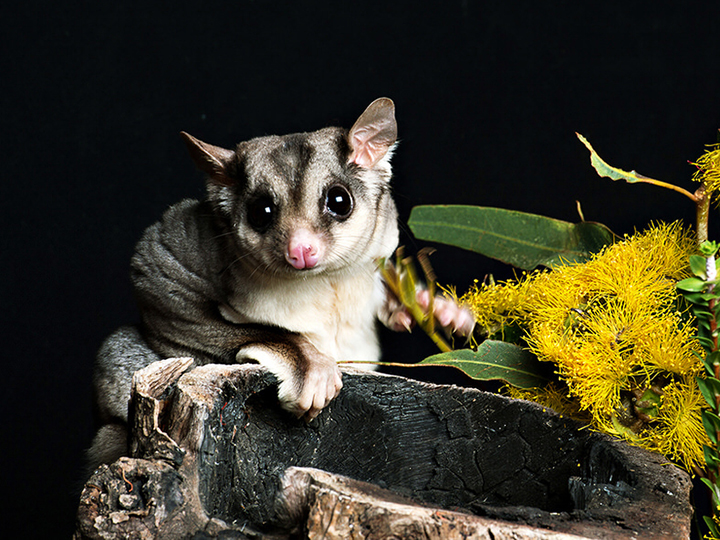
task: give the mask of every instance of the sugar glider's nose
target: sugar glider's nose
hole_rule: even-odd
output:
[[[293,232],[288,242],[285,258],[290,265],[299,270],[310,269],[315,267],[321,259],[323,252],[323,241],[318,235],[305,228],[300,228]]]

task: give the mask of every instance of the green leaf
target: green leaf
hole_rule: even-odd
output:
[[[691,255],[689,260],[691,269],[694,275],[704,280],[708,279],[707,278],[706,269],[706,258],[698,255]]]
[[[688,301],[692,303],[700,305],[707,306],[708,302],[703,293],[697,293],[683,292],[683,297]]]
[[[713,444],[717,445],[718,440],[717,438],[717,434],[720,429],[720,417],[712,412],[707,410],[703,410],[701,414],[702,421],[705,428],[707,434]]]
[[[713,317],[713,313],[705,306],[697,304],[692,306],[691,305],[691,310],[694,316],[699,319],[704,320],[710,321]]]
[[[420,206],[413,208],[408,224],[416,237],[422,240],[438,242],[470,250],[504,262],[525,270],[531,270],[541,265],[550,267],[566,262],[582,262],[615,240],[614,234],[606,227],[598,223],[584,222],[575,224],[538,215],[496,208],[457,205],[453,206]]]
[[[486,340],[479,346],[477,351],[463,349],[431,356],[419,363],[425,365],[437,365],[454,367],[461,370],[470,377],[476,380],[502,380],[514,386],[525,389],[543,386],[551,381],[547,374],[549,367],[538,360],[534,355],[514,344],[501,341]]]
[[[606,177],[615,180],[624,180],[629,183],[644,182],[649,178],[639,174],[635,171],[626,171],[612,166],[605,162],[597,153],[587,140],[587,139],[578,133],[576,133],[577,136],[590,152],[591,154],[591,163],[597,172],[599,176]]]
[[[716,490],[717,489],[715,485],[708,478],[702,477],[701,480],[711,492]]]
[[[715,377],[715,366],[720,364],[720,351],[713,351],[705,356],[702,360],[704,364],[706,369],[711,377]]]
[[[635,401],[635,410],[650,418],[657,418],[659,413],[658,409],[661,403],[661,396],[652,389],[648,387],[643,393],[640,398]]]
[[[611,166],[599,157],[599,156],[587,140],[577,132],[577,136],[590,152],[591,156],[591,164],[595,169],[599,176],[609,178],[615,181],[620,180],[624,180],[629,183],[635,183],[639,182],[651,184],[678,192],[686,196],[697,203],[697,197],[683,188],[674,185],[669,183],[648,177],[640,174],[635,171],[627,171]]]
[[[716,469],[720,463],[718,456],[717,451],[707,446],[703,447],[705,462],[709,468]]]
[[[710,365],[720,364],[720,351],[713,351],[709,353],[705,356],[705,361]]]
[[[705,240],[699,247],[700,251],[707,257],[715,256],[720,246],[717,242]]]
[[[710,491],[713,506],[717,506],[720,502],[720,489],[717,484],[713,483],[709,478],[704,477],[700,479]],[[714,538],[718,538],[717,534]]]
[[[710,407],[713,411],[717,411],[717,405],[715,397],[720,395],[720,381],[719,381],[713,377],[708,377],[704,379],[697,377],[696,380],[699,388],[703,396]]]
[[[711,534],[713,538],[718,538],[720,535],[720,531],[711,516],[703,516],[703,519]],[[706,480],[704,477],[702,480]],[[710,489],[712,490],[712,486]]]
[[[714,346],[714,344],[712,340],[706,337],[702,336],[697,336],[696,338],[700,343],[703,348],[707,350],[711,350]]]
[[[700,339],[700,338],[711,339],[710,345],[704,348],[709,351],[714,350],[715,347],[712,341],[712,331],[710,327],[710,323],[711,317],[697,317],[699,316],[693,312],[693,316],[696,317],[696,322],[698,329],[696,337]]]
[[[704,291],[706,285],[705,281],[696,277],[692,277],[681,280],[677,283],[676,287],[681,290],[691,292],[700,292]]]

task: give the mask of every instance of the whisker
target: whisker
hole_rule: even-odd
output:
[[[234,231],[228,231],[216,235],[213,237],[211,237],[212,240],[216,240],[222,238],[235,235],[234,234]]]

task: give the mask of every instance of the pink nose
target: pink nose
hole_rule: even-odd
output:
[[[302,227],[292,232],[288,240],[287,249],[285,256],[288,263],[296,269],[301,270],[314,268],[319,262],[322,257],[324,244],[322,239],[318,234],[313,232],[306,228]]]
[[[290,245],[287,253],[286,254],[286,260],[295,268],[299,270],[312,268],[316,266],[319,260],[317,247],[311,244],[299,244]]]

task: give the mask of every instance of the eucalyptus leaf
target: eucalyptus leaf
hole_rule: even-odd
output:
[[[470,349],[463,349],[435,355],[425,359],[419,364],[428,365],[450,366],[459,369],[474,380],[502,380],[516,387],[523,388],[541,387],[550,382],[547,372],[549,368],[538,360],[535,356],[526,350],[514,344],[495,340],[487,340],[479,345],[477,352]]]
[[[591,163],[599,175],[614,180],[624,180],[629,183],[645,182],[650,179],[634,171],[627,171],[611,166],[598,155],[585,137],[578,133],[575,134],[591,153]]]
[[[695,202],[697,202],[696,197],[685,189],[666,182],[648,177],[634,171],[625,171],[616,167],[611,166],[600,157],[585,137],[576,132],[577,137],[586,147],[589,151],[591,156],[591,163],[599,176],[609,178],[615,181],[620,180],[624,180],[629,183],[647,183],[679,192],[688,197]]]
[[[533,214],[497,208],[455,205],[451,206],[420,206],[413,208],[408,224],[416,237],[422,240],[438,242],[470,250],[504,262],[524,270],[531,270],[539,266],[551,267],[568,262],[582,262],[615,240],[615,235],[604,225],[589,222],[571,223]]]

